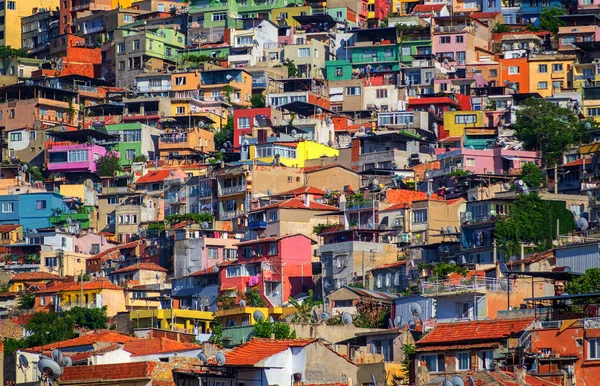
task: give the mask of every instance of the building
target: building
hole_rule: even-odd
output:
[[[162,131],[153,127],[140,123],[123,123],[121,124],[106,125],[106,130],[108,134],[117,136],[118,141],[113,149],[120,155],[122,165],[131,165],[137,157],[143,156],[147,159],[154,159],[159,153],[159,141]]]
[[[449,173],[457,169],[468,170],[476,174],[491,174],[500,175],[505,174],[510,175],[515,174],[519,174],[524,163],[539,163],[539,157],[538,153],[534,151],[512,150],[506,150],[501,148],[476,150],[461,148],[440,153],[436,156],[440,162],[440,170],[445,173]]]
[[[528,57],[529,69],[529,73],[536,75],[530,77],[530,83],[529,92],[537,93],[543,97],[547,97],[552,96],[558,92],[573,87],[572,74],[574,68],[575,58],[573,55],[566,55],[558,53],[559,54],[541,54],[534,57]]]
[[[2,206],[2,211],[0,214],[0,224],[21,224],[26,231],[42,228],[47,228],[51,226],[50,220],[52,215],[56,210],[60,210],[66,213],[69,209],[63,200],[63,196],[56,193],[47,192],[41,193],[32,193],[0,196],[0,202]]]
[[[263,143],[259,143],[250,147],[249,152],[251,160],[256,160],[264,163],[273,164],[277,161],[277,163],[283,165],[291,167],[303,167],[307,160],[316,159],[324,156],[329,157],[334,157],[339,155],[339,150],[333,148],[329,146],[316,142],[306,140],[285,142],[286,141],[270,141]]]
[[[22,48],[22,42],[21,38],[22,34],[21,25],[21,18],[26,17],[39,12],[46,12],[46,10],[52,10],[57,8],[60,4],[60,0],[11,0],[0,4],[0,46],[9,46],[15,49]]]
[[[111,282],[116,285],[123,285],[130,281],[134,281],[142,285],[165,283],[168,270],[154,263],[150,263],[142,262],[116,269],[109,273],[109,277]]]
[[[32,12],[30,16],[25,16],[21,18],[21,48],[26,50],[28,56],[42,59],[48,56],[50,52],[50,42],[60,34],[59,29],[59,12],[50,7],[40,9],[38,8],[36,12]]]

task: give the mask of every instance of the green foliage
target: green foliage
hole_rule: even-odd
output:
[[[234,297],[222,295],[218,298],[218,302],[220,303],[220,309],[226,310],[231,309],[237,306],[236,303],[236,298]]]
[[[205,63],[209,63],[219,65],[221,61],[226,60],[226,58],[219,56],[215,57],[207,55],[202,54],[200,55],[189,55],[184,58],[184,62],[187,64],[191,64],[194,67],[199,67]]]
[[[140,154],[142,155],[137,155],[133,158],[133,162],[147,162],[147,158],[146,155]]]
[[[233,90],[234,92],[233,87],[228,84],[224,86],[223,86],[222,90],[225,94],[225,97],[228,103],[231,104],[231,97]]]
[[[291,60],[286,59],[283,63],[288,69],[288,78],[294,78],[298,77],[298,71],[297,67],[293,61]]]
[[[315,300],[313,291],[309,290],[307,299],[306,297],[300,304],[296,299],[290,297],[289,301],[292,306],[296,308],[296,311],[293,316],[291,320],[292,323],[310,323],[314,322],[314,318],[312,312],[313,308],[320,306],[323,302],[319,300]]]
[[[147,229],[149,231],[164,231],[165,229],[165,224],[162,222],[152,222],[148,224]]]
[[[293,333],[289,325],[290,324],[278,322],[272,323],[267,320],[262,320],[264,321],[259,321],[254,324],[254,336],[261,338],[270,338],[273,334],[275,339],[291,339],[296,338],[295,330]]]
[[[262,298],[258,289],[254,288],[248,288],[244,294],[243,297],[246,302],[247,306],[252,307],[266,307],[266,303],[264,299]]]
[[[35,301],[35,295],[32,293],[22,293],[18,300],[18,305],[19,309],[23,310],[27,309],[31,309],[34,307]]]
[[[575,229],[575,222],[572,212],[566,208],[564,202],[554,201],[544,201],[534,192],[527,195],[520,195],[510,206],[509,212],[510,216],[497,220],[494,234],[500,250],[508,257],[520,254],[520,242],[535,244],[534,251],[542,251],[552,248],[552,242],[556,234],[556,224],[558,218],[560,226],[560,233],[564,234]]]
[[[25,57],[27,52],[23,49],[14,49],[10,46],[0,46],[0,59],[11,59],[17,57]]]
[[[349,284],[348,282],[348,287],[353,288],[365,289],[364,285],[360,282],[350,282]]]
[[[409,35],[422,34],[429,34],[429,30],[422,27],[423,26],[415,25],[411,25],[399,23],[399,24],[395,25],[398,30],[399,34],[400,37]]]
[[[389,318],[391,309],[390,306],[378,303],[370,299],[361,299],[356,306],[357,310],[357,314],[353,318],[353,323],[356,327],[363,328],[387,328]]]
[[[351,194],[347,197],[346,208],[355,207],[361,206],[364,205],[364,196],[361,194],[357,193],[355,194]]]
[[[100,157],[96,163],[97,169],[97,174],[102,177],[110,177],[115,176],[116,172],[123,170],[120,163],[121,161],[117,153],[112,152]]]
[[[449,175],[447,176],[458,177],[464,177],[470,175],[468,174],[472,174],[468,171],[459,169],[456,169],[447,174]]]
[[[503,33],[510,32],[510,29],[508,25],[499,23],[495,25],[493,29],[493,33]]]
[[[266,106],[265,95],[261,93],[262,94],[256,94],[251,97],[251,101],[252,108],[262,108]]]
[[[39,167],[31,165],[32,164],[27,163],[27,171],[30,175],[32,180],[35,181],[44,181],[44,178],[41,170]]]
[[[587,136],[583,125],[575,114],[571,109],[561,107],[549,101],[542,99],[538,99],[530,98],[523,103],[522,108],[516,111],[517,121],[513,126],[517,138],[522,141],[526,150],[537,150],[542,152],[543,159],[546,166],[552,166],[559,160],[563,152],[568,146],[573,144]]]
[[[188,213],[184,214],[177,214],[169,215],[165,217],[165,222],[169,225],[176,224],[182,222],[188,222],[195,223],[199,224],[203,222],[207,222],[212,223],[214,216],[210,213]]]
[[[410,344],[404,344],[402,348],[404,356],[404,358],[401,363],[402,369],[407,375],[410,371],[410,363],[411,359],[415,356],[416,352],[416,348],[414,345]]]
[[[332,224],[319,224],[313,227],[313,233],[317,235],[319,235],[321,232],[322,234],[324,230],[335,227],[341,226],[341,224],[339,223],[334,223]]]
[[[563,7],[547,7],[540,13],[539,22],[539,29],[543,31],[550,31],[555,35],[558,33],[559,27],[565,24],[557,17],[565,14]]]
[[[457,273],[465,276],[469,270],[467,267],[454,264],[445,263],[444,261],[439,263],[435,264],[429,266],[434,276],[435,276],[440,280],[446,279],[451,273]]]
[[[229,142],[233,142],[233,129],[234,131],[233,122],[233,117],[230,117],[225,125],[219,130],[215,130],[214,133],[215,148],[217,151],[224,147],[224,144],[229,141]]]
[[[600,268],[592,268],[586,270],[583,276],[576,277],[571,281],[568,284],[565,289],[565,292],[572,294],[580,294],[600,292]]]
[[[68,313],[69,317],[73,318],[76,325],[83,328],[95,330],[100,329],[107,329],[108,319],[106,312],[108,308],[105,306],[101,308],[93,308],[91,309],[79,307],[75,307],[71,309]]]
[[[208,340],[208,342],[213,344],[222,345],[223,343],[223,326],[221,320],[219,319],[213,314],[213,320],[211,323],[211,329],[212,333]]]
[[[522,168],[522,175],[521,179],[528,187],[533,188],[538,188],[543,183],[544,179],[542,174],[542,170],[534,163],[526,163]]]

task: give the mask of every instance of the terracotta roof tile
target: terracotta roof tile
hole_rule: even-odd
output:
[[[50,273],[42,272],[23,272],[17,274],[10,279],[11,282],[17,281],[21,281],[50,280],[65,280],[65,278]]]
[[[170,177],[170,173],[173,169],[160,169],[158,170],[154,170],[150,171],[146,174],[138,179],[135,183],[138,184],[146,183],[163,182],[166,178]]]
[[[426,192],[416,191],[405,189],[388,189],[386,193],[386,201],[391,204],[406,203],[411,203],[415,201],[427,200],[428,198]],[[431,199],[437,200],[439,196],[435,193],[431,195]]]
[[[50,351],[58,348],[62,349],[67,348],[91,345],[95,343],[123,343],[142,339],[117,333],[112,331],[98,331],[93,333],[92,333],[68,340],[52,343],[47,345],[34,347],[26,349],[24,350],[30,352]]]
[[[305,194],[321,195],[325,195],[327,193],[326,192],[313,186],[304,186],[302,187],[281,193],[279,194],[282,195],[293,195],[295,196]]]
[[[103,365],[85,366],[78,366],[66,367],[60,379],[60,384],[73,383],[82,384],[110,380],[115,380],[150,379],[155,364],[152,362],[133,362],[131,363],[124,363]]]
[[[225,354],[227,366],[253,366],[266,359],[272,356],[282,352],[292,347],[305,347],[317,341],[316,339],[303,339],[281,340],[260,339],[254,338],[248,342],[237,347],[226,353]]]
[[[429,12],[441,11],[445,6],[444,4],[431,4],[427,5],[423,4],[419,4],[414,7],[412,12],[414,13]]]
[[[111,272],[110,274],[114,274],[130,272],[141,270],[153,271],[162,272],[168,272],[168,270],[154,263],[138,263],[140,264],[136,264],[117,269]]]
[[[438,345],[446,343],[450,344],[468,341],[491,341],[505,339],[526,329],[531,323],[533,319],[516,319],[512,320],[495,320],[475,321],[451,323],[440,323],[430,332],[417,342],[417,347],[422,347],[425,345]]]
[[[264,206],[253,210],[252,212],[265,210],[266,209],[280,208],[281,209],[300,209],[309,210],[332,211],[336,211],[340,209],[332,206],[311,201],[307,207],[303,200],[297,198],[293,198],[287,200],[276,203]]]
[[[579,159],[563,164],[564,167],[583,166],[581,165],[584,163],[584,159]],[[585,159],[585,164],[587,165],[591,163],[591,159]]]
[[[84,290],[97,290],[101,289],[114,290],[122,290],[122,287],[114,284],[108,280],[95,280],[97,281],[84,282],[83,287]],[[71,285],[60,289],[59,292],[67,291],[80,290],[80,283],[71,283]]]
[[[374,271],[382,269],[395,268],[400,267],[406,265],[407,261],[405,260],[396,262],[388,264],[387,264],[372,268],[371,270]]]
[[[109,258],[113,255],[116,255],[113,257],[120,257],[120,251],[123,249],[135,248],[141,245],[142,240],[137,240],[127,243],[118,245],[101,252],[100,253],[86,259],[87,260],[93,260],[100,259],[104,261]]]
[[[184,351],[198,350],[202,348],[202,346],[189,343],[169,339],[167,338],[162,337],[156,338],[140,339],[124,343],[124,349],[132,354],[132,356],[137,356]]]
[[[0,225],[0,233],[4,233],[12,231],[20,227],[23,227],[20,225],[15,225],[7,224],[5,225]]]
[[[273,242],[278,241],[286,238],[295,237],[305,237],[310,240],[312,241],[313,240],[304,235],[300,234],[286,234],[281,236],[273,237],[263,238],[241,242],[235,245],[241,246],[242,245],[257,244],[255,243]]]
[[[434,351],[457,350],[463,350],[481,348],[493,348],[499,345],[497,342],[488,342],[486,343],[467,344],[445,345],[438,345],[421,347],[416,349],[417,352],[430,352]]]
[[[500,12],[472,12],[470,16],[476,19],[488,19],[496,17]]]

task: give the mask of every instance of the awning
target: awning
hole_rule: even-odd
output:
[[[502,158],[503,159],[511,161],[517,161],[521,159],[519,157],[511,156],[501,156]]]
[[[321,112],[328,113],[332,114],[333,112],[321,106],[305,102],[298,101],[294,101],[280,106],[279,107],[306,117],[314,115],[319,113],[317,109],[321,109]]]

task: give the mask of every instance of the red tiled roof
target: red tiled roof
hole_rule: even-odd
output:
[[[326,192],[322,190],[312,186],[304,186],[299,188],[288,191],[281,193],[281,195],[296,195],[306,194],[321,195],[326,195]]]
[[[421,347],[425,345],[462,342],[469,341],[489,341],[505,339],[526,329],[532,321],[532,319],[516,319],[512,320],[492,320],[451,323],[440,323],[430,332],[417,342],[417,346]]]
[[[446,345],[438,345],[421,347],[416,349],[416,351],[421,352],[441,351],[450,350],[464,350],[480,348],[493,348],[499,345],[497,342],[489,342],[487,343],[466,344]]]
[[[168,270],[154,263],[140,263],[114,270],[109,274],[114,274],[143,270],[162,272],[168,272]]]
[[[331,211],[335,211],[339,210],[338,208],[328,205],[310,201],[308,206],[306,206],[303,200],[297,198],[293,198],[287,200],[275,203],[258,208],[251,211],[251,212],[260,211],[267,209],[279,208],[282,209],[301,209],[308,210]]]
[[[219,274],[218,273],[211,269],[202,269],[204,270],[197,271],[190,274],[185,277],[192,277],[215,274]]]
[[[393,204],[404,203],[411,203],[415,201],[420,201],[428,199],[426,192],[416,191],[405,189],[388,189],[386,193],[386,201]],[[439,196],[437,194],[433,193],[429,199],[438,199]]]
[[[376,270],[392,268],[400,267],[406,265],[407,261],[405,260],[401,261],[383,265],[373,268],[372,267],[372,271],[376,271]]]
[[[448,104],[454,106],[459,106],[457,102],[451,98],[443,96],[444,97],[435,97],[413,98],[409,98],[408,102],[408,106],[415,105]],[[419,6],[418,4],[415,8]]]
[[[83,286],[83,290],[122,290],[122,287],[114,284],[107,279],[100,280],[84,282]],[[41,290],[37,291],[36,290],[36,294],[49,293],[55,293],[67,291],[77,291],[81,290],[81,284],[78,282],[70,282],[68,283],[63,283],[59,285],[51,286]]]
[[[380,209],[379,212],[380,212],[392,211],[401,209],[412,206],[408,203],[399,203],[390,206],[384,209]]]
[[[123,249],[135,248],[141,244],[141,240],[138,240],[123,244],[121,244],[101,252],[94,256],[88,258],[85,260],[91,260],[100,259],[103,261],[111,257],[111,254],[119,255],[114,257],[120,257],[120,251]]]
[[[470,14],[471,17],[477,19],[490,19],[496,17],[501,12],[474,12]]]
[[[445,6],[444,4],[431,4],[427,5],[423,4],[419,4],[414,7],[412,12],[415,13],[429,12],[428,13],[434,12],[438,12],[442,10]]]
[[[287,235],[283,235],[275,237],[262,238],[253,240],[245,241],[235,244],[239,246],[266,242],[273,242],[281,240],[286,238],[293,237],[305,237],[310,240],[312,241],[313,240],[304,235],[300,234],[285,234]]]
[[[42,272],[23,272],[17,274],[10,279],[11,282],[18,281],[25,281],[46,280],[65,280],[65,278],[50,273]]]
[[[184,351],[188,351],[201,349],[203,347],[201,346],[185,342],[178,341],[162,337],[158,338],[140,339],[124,343],[124,349],[132,354],[132,356],[137,356]]]
[[[147,183],[161,182],[165,180],[166,178],[170,177],[170,173],[172,169],[161,169],[157,170],[153,170],[141,177],[136,181],[136,184]]]
[[[66,348],[93,345],[95,343],[124,343],[141,339],[139,338],[121,334],[111,331],[97,331],[92,333],[68,340],[53,343],[41,346],[25,349],[25,351],[31,352],[50,351],[59,348]]]
[[[229,366],[253,366],[262,361],[272,356],[282,352],[292,347],[305,347],[317,341],[316,339],[303,339],[281,340],[260,339],[254,338],[248,342],[237,347],[225,354],[226,360],[226,364]]]
[[[64,368],[63,374],[60,378],[60,384],[71,383],[88,383],[99,382],[107,380],[121,380],[146,379],[150,378],[155,364],[152,362],[133,362],[129,363],[123,363],[102,365],[84,366],[73,366]]]
[[[583,164],[584,160],[582,159],[578,159],[564,164],[562,165],[565,167],[581,166]],[[591,160],[591,159],[586,158],[585,160],[585,164],[587,165],[590,164]]]
[[[5,225],[0,225],[0,233],[4,233],[12,231],[20,227],[23,227],[20,225],[15,225],[7,224]]]
[[[521,386],[515,379],[514,373],[510,372],[500,371],[492,371],[488,373],[497,381],[503,386]],[[531,375],[526,373],[524,381],[527,385],[532,386],[559,386],[556,384]]]

